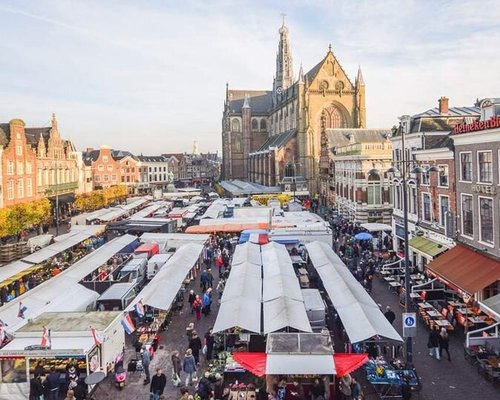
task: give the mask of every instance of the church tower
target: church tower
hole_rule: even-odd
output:
[[[279,31],[280,37],[276,59],[276,72],[273,90],[274,90],[275,95],[280,95],[282,91],[286,90],[293,85],[293,71],[292,58],[289,41],[288,31],[283,18],[283,23]]]
[[[366,128],[366,118],[365,95],[365,84],[361,70],[361,67],[359,67],[355,83],[356,93],[356,104],[357,126],[359,128]]]

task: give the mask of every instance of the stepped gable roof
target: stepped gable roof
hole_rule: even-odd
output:
[[[286,144],[296,135],[297,131],[296,129],[292,129],[285,132],[269,137],[268,140],[256,151],[265,151],[272,147],[275,147],[280,148]]]
[[[245,97],[248,96],[248,103],[251,109],[252,114],[267,114],[272,107],[272,91],[258,90],[228,90],[229,102],[229,109],[230,113],[240,114],[245,102]]]

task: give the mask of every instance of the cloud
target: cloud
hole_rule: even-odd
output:
[[[397,0],[332,0],[276,2],[243,0],[233,1],[106,1],[64,2],[53,0],[21,2],[5,1],[1,4],[0,49],[5,56],[0,61],[0,121],[21,117],[31,126],[47,123],[52,111],[57,113],[64,136],[71,137],[79,148],[104,144],[137,152],[152,153],[190,150],[193,140],[198,140],[202,151],[214,150],[221,147],[220,132],[225,83],[234,88],[269,89],[273,78],[281,12],[286,12],[291,39],[295,73],[302,62],[307,71],[325,56],[329,42],[349,77],[353,78],[360,63],[367,85],[368,124],[373,127],[391,127],[401,114],[413,114],[435,106],[440,95],[450,96],[450,105],[470,105],[478,97],[497,95],[491,89],[500,87],[500,58],[494,56],[493,46],[500,40],[500,4],[493,0],[481,2],[480,8],[475,1],[446,2]]]

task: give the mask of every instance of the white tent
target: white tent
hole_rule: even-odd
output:
[[[249,242],[246,243],[236,246],[232,259],[231,265],[233,266],[238,265],[244,263],[250,263],[256,265],[262,265],[260,245]]]
[[[279,276],[286,275],[296,277],[292,262],[289,254],[284,245],[274,242],[270,242],[262,247],[262,260],[264,279],[267,279],[273,276]]]
[[[132,309],[135,304],[141,300],[146,304],[155,308],[163,310],[168,310],[175,298],[188,274],[199,259],[203,246],[195,243],[190,243],[179,248],[154,277],[149,284],[145,286],[130,305],[127,309]]]
[[[214,326],[213,330],[215,333],[225,331],[234,327],[238,327],[250,332],[260,333],[261,315],[261,309],[262,303],[259,301],[245,299],[243,302],[241,299],[235,299],[221,303]]]
[[[264,273],[263,288],[263,301],[265,302],[273,300],[282,297],[286,296],[292,299],[303,302],[303,297],[298,280],[296,276],[284,275],[275,275],[267,278]]]
[[[0,270],[0,282],[1,282],[33,266],[32,264],[26,263],[21,260],[18,260],[1,267]]]
[[[277,375],[308,375],[312,374],[325,375],[335,375],[336,371],[333,358],[333,355],[321,354],[268,354],[266,360],[266,374]]]
[[[291,327],[304,332],[312,332],[303,301],[299,301],[286,297],[282,297],[263,303],[264,319],[264,327],[263,332],[266,334],[280,330],[287,327]]]
[[[223,302],[237,299],[241,299],[243,302],[247,299],[262,301],[262,280],[261,273],[262,267],[248,263],[233,266],[224,290],[221,302]]]
[[[367,223],[359,225],[370,232],[388,231],[392,231],[392,227],[391,226],[387,224],[377,223]]]
[[[52,304],[64,304],[62,307],[72,308],[71,303],[73,302],[75,308],[79,307],[79,301],[75,301],[75,296],[81,295],[85,298],[89,299],[94,295],[87,289],[83,290],[79,282],[87,275],[91,273],[115,254],[137,239],[130,235],[125,235],[111,241],[83,258],[62,273],[54,277],[30,290],[6,304],[0,307],[0,318],[8,327],[8,332],[13,332],[27,323],[28,319],[32,319],[44,312],[49,310],[53,311],[57,311]],[[26,310],[24,313],[25,319],[18,317],[19,305],[21,301]]]
[[[306,245],[311,260],[318,273],[329,296],[342,321],[351,342],[355,343],[369,339],[375,336],[379,336],[398,341],[403,341],[401,337],[387,320],[375,302],[354,277],[340,259],[329,246],[321,242],[313,242]]]

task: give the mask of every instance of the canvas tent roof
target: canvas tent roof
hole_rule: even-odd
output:
[[[401,337],[387,320],[375,302],[354,277],[345,265],[327,244],[320,242],[314,242],[305,244],[313,264],[317,271],[330,298],[342,321],[351,342],[356,343],[378,336],[398,341],[402,341]]]
[[[236,246],[232,259],[231,265],[233,266],[245,263],[249,263],[255,265],[262,265],[261,252],[260,246],[258,244],[248,242]]]
[[[279,298],[263,303],[264,319],[264,334],[266,334],[280,330],[287,327],[291,327],[304,332],[312,332],[303,301],[299,301],[286,297],[279,297]]]
[[[198,260],[203,248],[202,244],[193,243],[189,243],[179,248],[154,277],[149,284],[142,289],[127,309],[131,309],[137,302],[141,300],[146,304],[155,308],[163,310],[168,310],[171,305],[188,274]]]
[[[262,303],[259,301],[246,299],[242,302],[241,299],[235,299],[221,303],[214,326],[213,332],[220,332],[230,329],[234,327],[238,327],[250,332],[260,333],[261,317],[261,309]]]

